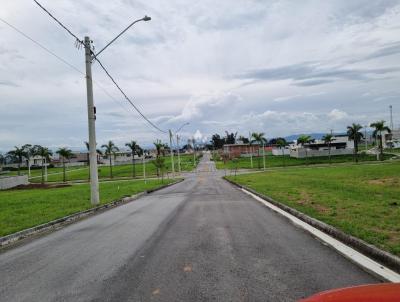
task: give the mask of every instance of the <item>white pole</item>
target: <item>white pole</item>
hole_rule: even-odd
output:
[[[88,120],[89,144],[90,181],[91,195],[91,203],[94,205],[99,204],[99,193],[98,174],[97,161],[96,144],[95,123],[96,115],[93,98],[92,75],[91,67],[92,61],[91,43],[90,38],[86,36],[84,41],[85,47],[86,78],[87,90],[87,98]]]
[[[143,151],[142,163],[143,161],[143,175],[145,184],[147,183],[146,179],[146,175],[145,160],[145,154]]]
[[[45,182],[49,181],[48,180],[47,164],[47,162],[46,157],[45,159],[44,157],[45,165]]]
[[[263,169],[265,170],[266,169],[265,162],[265,150],[264,141],[262,145],[263,147]]]
[[[172,132],[173,131],[169,130],[170,142],[170,146],[171,162],[172,174],[172,178],[176,177],[175,176],[174,158],[173,154],[172,137]]]
[[[31,175],[31,171],[30,166],[31,168],[30,163],[30,157],[28,160],[28,177],[32,176]]]
[[[179,136],[177,133],[176,137],[177,141],[178,155],[178,165],[179,173],[181,173],[181,167],[180,152],[179,140]]]
[[[196,159],[195,158],[196,155],[195,152],[196,154],[195,149],[195,140],[193,137],[192,141],[193,145],[193,167],[195,167],[195,163]]]
[[[365,128],[364,134],[365,146],[365,150],[367,150],[367,125],[365,125],[364,130]]]
[[[250,154],[251,168],[253,168],[253,164],[252,153],[252,149],[253,149],[250,144],[251,140],[251,136],[249,131],[249,144]]]

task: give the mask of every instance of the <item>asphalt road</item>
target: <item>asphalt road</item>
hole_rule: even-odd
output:
[[[128,204],[113,209],[7,251],[0,253],[0,301],[203,301],[293,301],[319,291],[337,287],[380,282],[308,234],[221,179],[206,155],[196,173],[181,183],[154,193]]]

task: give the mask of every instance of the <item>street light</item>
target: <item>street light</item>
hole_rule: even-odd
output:
[[[178,161],[178,165],[179,173],[181,173],[181,166],[180,155],[179,138],[178,132],[185,126],[191,124],[188,122],[184,124],[176,131],[175,130],[177,142]]]
[[[96,142],[95,126],[96,114],[96,107],[94,106],[93,95],[93,90],[92,69],[91,67],[93,60],[109,46],[132,26],[136,23],[142,21],[148,21],[152,19],[146,15],[145,17],[134,21],[104,47],[96,54],[92,50],[92,41],[87,35],[84,40],[85,52],[86,73],[87,95],[88,120],[89,144],[89,152],[90,174],[91,204],[95,205],[99,204],[100,200],[99,195],[99,191],[97,159]]]

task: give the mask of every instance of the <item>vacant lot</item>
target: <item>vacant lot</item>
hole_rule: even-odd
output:
[[[370,165],[354,165],[333,167],[324,167],[288,169],[253,174],[241,175],[231,179],[258,191],[313,217],[332,225],[350,234],[395,254],[400,256],[400,162]]]
[[[0,191],[0,237],[56,219],[74,213],[91,208],[89,184],[82,184],[62,188],[42,189],[12,190]],[[101,204],[103,204],[147,190],[161,186],[161,181],[155,180],[149,180],[146,185],[142,180],[132,180],[130,181],[108,182],[100,183],[100,194]],[[164,184],[171,182],[173,180],[164,180]]]
[[[89,171],[88,167],[72,167],[75,169],[67,168],[67,181],[84,181],[89,179]],[[129,178],[133,176],[133,165],[129,164],[124,165],[113,166],[113,178]],[[197,164],[199,160],[198,156],[194,165],[193,162],[193,155],[181,155],[181,171],[191,171]],[[48,170],[48,175],[47,182],[63,182],[63,177],[62,168],[54,168]],[[151,177],[156,176],[156,166],[151,162],[145,162],[146,176]],[[99,179],[108,179],[110,176],[110,166],[99,166]],[[134,167],[136,178],[143,178],[143,164],[137,162]],[[166,166],[165,175],[171,172],[171,160],[169,156],[165,156],[165,162]],[[40,169],[37,176],[30,179],[30,181],[38,183],[41,182]],[[175,171],[178,171],[178,159],[175,155],[174,160]]]
[[[266,168],[276,167],[291,166],[313,165],[316,164],[329,164],[329,157],[316,157],[304,158],[300,159],[287,156],[274,156],[270,153],[265,155]],[[252,167],[250,158],[238,158],[234,160],[230,160],[225,164],[218,156],[214,156],[215,161],[217,169],[252,169],[263,169],[263,157],[252,157],[253,165]],[[331,156],[331,164],[337,163],[341,163],[352,162],[354,161],[353,155],[341,155],[339,156]],[[373,155],[359,154],[359,162],[366,162],[377,161],[376,157],[377,156]],[[385,154],[383,159],[388,159],[394,156]]]

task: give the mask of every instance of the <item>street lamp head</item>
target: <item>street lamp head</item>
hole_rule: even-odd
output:
[[[145,21],[150,21],[151,19],[152,18],[146,15],[145,16],[142,20]]]

